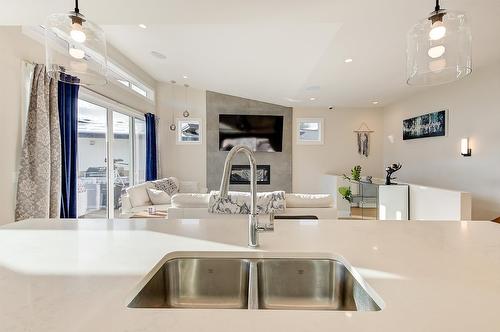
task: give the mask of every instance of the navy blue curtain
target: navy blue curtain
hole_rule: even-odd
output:
[[[61,138],[62,177],[61,200],[60,218],[77,218],[77,127],[78,123],[77,118],[79,85],[58,81],[58,102],[60,126]]]
[[[150,113],[145,113],[146,131],[146,172],[145,176],[147,181],[157,180],[157,160],[156,137],[156,130],[155,115]]]

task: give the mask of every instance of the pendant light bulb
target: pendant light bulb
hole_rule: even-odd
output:
[[[71,27],[70,35],[72,39],[76,42],[81,43],[85,42],[86,38],[86,35],[83,30],[83,22],[85,22],[85,18],[84,16],[80,14],[78,3],[78,0],[75,0],[75,7],[74,11],[69,14],[72,14],[71,19],[72,22]]]
[[[72,29],[70,33],[71,38],[76,42],[81,43],[85,42],[86,38],[86,34],[83,32],[83,28],[81,24],[77,22],[76,22],[72,24]]]
[[[442,45],[438,45],[440,46],[436,46],[429,49],[428,52],[429,57],[433,58],[434,59],[441,57],[445,52],[446,48]]]
[[[429,33],[429,36],[430,40],[436,41],[442,39],[446,34],[446,27],[444,26],[442,21],[438,20],[432,24],[432,28]]]
[[[70,47],[69,49],[69,53],[73,58],[78,59],[83,59],[85,56],[85,52],[82,50],[74,47]]]

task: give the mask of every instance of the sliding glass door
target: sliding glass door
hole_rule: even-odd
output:
[[[118,217],[121,206],[121,196],[125,191],[133,182],[132,175],[132,158],[133,152],[132,119],[130,116],[114,111],[112,112],[113,120],[113,138],[111,151],[113,156],[112,160],[113,164],[112,177],[113,175],[112,185],[114,189],[113,196],[114,215]]]
[[[120,216],[120,210],[122,206],[121,197],[128,187],[145,181],[145,151],[146,147],[145,132],[145,122],[141,113],[134,112],[95,94],[82,93],[79,100],[78,121],[78,196],[77,206],[79,218],[115,218]]]
[[[79,218],[108,218],[108,180],[107,157],[108,150],[107,145],[107,123],[108,113],[107,109],[98,105],[83,100],[79,100],[78,111],[78,183],[77,214]]]
[[[146,158],[146,128],[145,121],[137,118],[135,118],[134,121],[134,169],[134,183],[141,183],[145,182]]]

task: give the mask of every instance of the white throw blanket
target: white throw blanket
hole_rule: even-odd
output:
[[[249,192],[228,192],[228,198],[221,198],[219,191],[211,191],[209,201],[209,213],[224,214],[250,214],[251,196]],[[273,192],[269,192],[257,193],[257,205],[256,210],[258,214],[282,213],[285,209],[285,191],[275,191]]]

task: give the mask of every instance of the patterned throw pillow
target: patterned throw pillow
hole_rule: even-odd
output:
[[[178,192],[179,188],[178,183],[175,178],[171,177],[167,178],[161,179],[160,180],[156,180],[152,182],[157,190],[161,190],[165,192],[170,196],[172,196]]]

